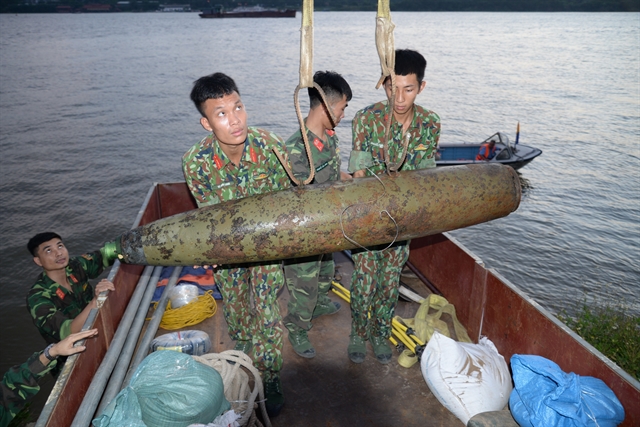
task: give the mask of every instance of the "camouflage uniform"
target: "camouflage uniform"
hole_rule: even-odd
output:
[[[27,294],[27,307],[33,319],[35,325],[47,343],[57,343],[71,334],[71,323],[84,309],[94,297],[94,290],[88,281],[99,276],[104,271],[103,259],[100,250],[89,254],[70,258],[66,271],[67,278],[72,288],[72,292],[50,279],[44,271]]]
[[[360,337],[375,336],[386,338],[390,336],[392,316],[397,302],[400,273],[409,256],[408,241],[394,243],[392,247],[385,249],[388,245],[383,245],[363,250],[353,250],[354,271],[352,278],[351,298],[352,324],[354,330]],[[353,149],[350,156],[349,172],[365,169],[367,176],[385,173],[383,146],[388,110],[388,102],[383,101],[360,110],[353,119]],[[440,120],[437,114],[414,104],[414,115],[410,126],[407,131],[410,136],[405,160],[399,170],[406,171],[435,167],[435,157],[440,131]],[[402,152],[403,140],[402,125],[392,118],[389,148],[390,163],[394,164],[398,161]],[[367,318],[371,309],[371,321]]]
[[[249,127],[243,155],[239,165],[234,165],[224,153],[213,134],[203,139],[183,155],[183,170],[189,188],[199,207],[289,188],[289,179],[271,148],[277,147],[282,154],[287,153],[281,139],[274,134],[260,129]],[[263,380],[268,381],[271,377],[271,372],[279,372],[282,365],[283,332],[280,324],[281,318],[276,296],[284,282],[281,263],[269,262],[237,265],[219,265],[214,272],[214,279],[219,288],[225,302],[223,311],[231,338],[238,341],[252,341],[254,349],[254,364],[263,374]]]
[[[313,313],[319,298],[328,299],[328,294],[335,271],[335,266],[332,253],[303,258],[293,259],[285,261],[284,268],[287,285],[291,298],[288,304],[288,313],[284,320],[285,325],[292,323],[307,331],[311,328],[311,321]],[[309,130],[307,135],[316,172],[312,184],[336,181],[340,179],[340,161],[338,137],[333,130],[326,130],[327,141],[324,142]],[[310,173],[310,168],[301,132],[299,129],[286,142],[294,176],[301,181],[307,179]]]
[[[40,362],[39,357],[42,352],[35,352],[24,364],[14,366],[4,375],[0,390],[2,405],[0,409],[0,426],[7,426],[12,419],[21,411],[28,399],[36,395],[40,389],[37,381],[57,365],[57,360],[52,361],[46,366]]]

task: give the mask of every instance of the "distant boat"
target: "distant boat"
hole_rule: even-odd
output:
[[[542,153],[540,149],[516,143],[512,144],[506,134],[498,132],[480,143],[449,143],[439,144],[436,160],[436,166],[450,166],[489,162],[490,163],[499,163],[510,166],[517,170],[530,162]],[[489,161],[475,160],[482,145],[491,141],[495,141],[496,156]]]
[[[207,11],[203,11],[198,15],[202,18],[264,18],[287,17],[296,17],[296,9],[286,9],[266,8],[257,4],[257,6],[245,7],[237,7],[231,10],[226,11],[221,7]]]

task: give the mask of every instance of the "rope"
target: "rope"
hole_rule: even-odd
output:
[[[161,320],[160,327],[166,330],[175,330],[198,324],[208,318],[212,317],[217,311],[217,305],[215,300],[212,295],[213,291],[209,290],[204,294],[199,296],[197,300],[175,309],[171,309],[171,302],[169,301],[167,308]],[[154,305],[154,311],[158,304],[157,301]]]
[[[263,385],[259,371],[254,367],[250,358],[243,351],[229,350],[221,353],[211,353],[200,356],[191,356],[197,361],[213,368],[220,373],[223,381],[225,398],[230,402],[234,411],[243,417],[237,421],[239,425],[245,427],[271,427],[270,419],[266,411]],[[260,408],[265,426],[257,419],[255,411],[258,405]],[[250,380],[252,380],[253,388],[250,388]],[[256,401],[256,397],[259,397],[259,405]]]

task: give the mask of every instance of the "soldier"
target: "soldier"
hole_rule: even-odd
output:
[[[283,189],[290,187],[287,174],[272,150],[275,146],[282,153],[286,152],[283,141],[274,134],[261,129],[247,126],[247,115],[235,82],[225,74],[217,73],[197,79],[191,93],[191,99],[202,116],[200,122],[203,128],[211,133],[183,155],[183,171],[189,188],[199,207]],[[214,279],[224,299],[224,315],[227,322],[229,335],[237,342],[234,348],[252,356],[255,366],[261,373],[265,387],[266,407],[270,416],[277,416],[284,405],[284,397],[280,376],[282,364],[283,334],[277,294],[285,282],[281,262],[267,262],[238,265],[222,265],[214,268]]]
[[[316,352],[307,335],[312,325],[311,320],[322,315],[333,314],[339,310],[340,304],[329,299],[328,294],[336,270],[332,254],[315,256],[288,260],[284,264],[285,277],[290,296],[288,307],[288,314],[284,318],[284,323],[289,332],[288,338],[295,352],[301,357],[313,358]],[[344,116],[344,112],[352,96],[351,88],[340,74],[329,71],[319,71],[314,74],[314,82],[321,87],[337,123],[332,123],[317,89],[308,87],[310,110],[305,122],[308,140],[315,169],[315,177],[311,184],[335,181],[341,179],[351,179],[351,175],[340,171],[341,162],[339,152],[339,141],[334,129]],[[300,129],[286,141],[294,176],[302,182],[309,177],[310,169],[303,138]]]
[[[392,114],[388,148],[389,161],[393,164],[400,163],[405,141],[407,145],[406,156],[398,170],[405,171],[435,167],[435,157],[440,131],[440,120],[438,115],[415,104],[416,97],[424,88],[426,83],[423,79],[427,60],[419,53],[412,50],[396,50],[395,62],[396,90],[393,111],[389,111],[389,101],[378,102],[357,112],[353,120],[353,147],[349,161],[349,170],[355,178],[385,173],[386,167],[384,162],[383,143],[388,115]],[[348,357],[355,363],[363,363],[366,353],[366,339],[370,340],[377,360],[382,364],[390,363],[392,352],[387,340],[391,332],[391,321],[397,302],[400,273],[409,256],[408,241],[396,242],[390,247],[386,245],[353,251],[354,268],[351,293],[352,327],[348,349]],[[391,77],[386,78],[384,85],[388,100],[392,97]]]
[[[113,283],[105,278],[93,289],[88,280],[97,277],[116,260],[115,245],[107,244],[98,251],[76,257],[70,257],[66,247],[58,234],[52,232],[38,233],[29,240],[27,247],[33,257],[33,261],[44,270],[27,295],[27,307],[37,328],[47,343],[56,343],[73,333],[80,332],[91,310],[97,307],[97,299],[100,293],[108,290],[115,291]]]
[[[97,328],[69,335],[59,343],[51,344],[42,351],[34,353],[24,364],[14,366],[4,375],[0,389],[0,396],[2,403],[0,410],[0,427],[6,427],[9,423],[21,410],[27,401],[37,394],[40,388],[38,382],[45,374],[57,366],[57,360],[59,356],[67,356],[84,351],[86,347],[81,345],[74,347],[74,342],[97,335]]]

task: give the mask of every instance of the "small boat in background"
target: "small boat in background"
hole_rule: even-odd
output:
[[[518,137],[516,137],[516,141],[513,145],[506,134],[498,132],[480,143],[449,143],[439,144],[436,160],[436,166],[450,166],[471,164],[479,162],[499,163],[510,166],[517,170],[530,162],[543,152],[539,149],[529,146],[518,144]],[[492,141],[495,142],[496,155],[490,160],[476,160],[476,157],[479,153],[481,146]]]
[[[256,18],[261,17],[265,18],[284,17],[296,17],[296,9],[286,9],[266,8],[257,4],[256,6],[245,6],[237,7],[226,12],[222,6],[218,6],[217,8],[207,11],[203,11],[198,15],[202,18]]]

